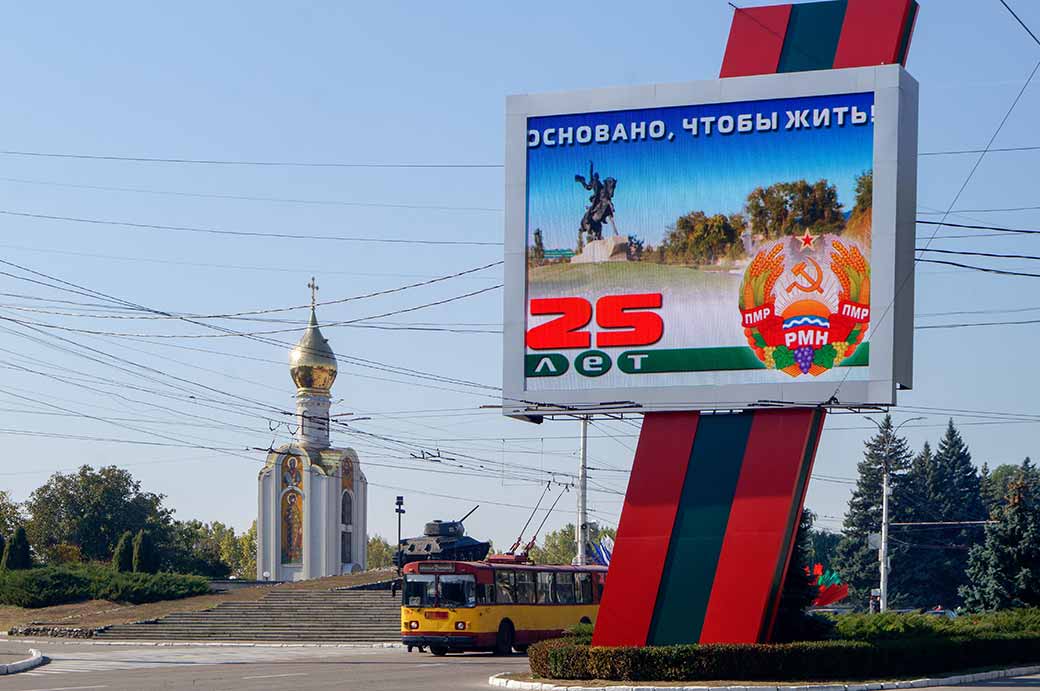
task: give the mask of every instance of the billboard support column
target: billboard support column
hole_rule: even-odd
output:
[[[645,416],[613,553],[610,573],[595,628],[593,645],[632,646],[692,643],[750,643],[770,640],[785,576],[792,552],[825,413],[822,408],[793,408],[722,414],[652,413]]]
[[[577,564],[583,566],[587,564],[588,522],[587,513],[587,464],[588,428],[589,420],[588,416],[582,416],[581,421],[580,462],[578,480],[578,510],[576,535],[577,545]]]

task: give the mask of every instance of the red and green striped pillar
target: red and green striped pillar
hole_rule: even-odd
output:
[[[645,415],[593,641],[595,645],[634,646],[687,643],[752,642],[769,640],[824,417],[823,409],[803,408],[723,414],[667,413]]]
[[[918,9],[917,0],[829,0],[822,2],[813,2],[745,8],[735,10],[720,76],[729,77],[891,64],[905,64]]]

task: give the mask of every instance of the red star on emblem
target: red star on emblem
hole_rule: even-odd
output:
[[[815,238],[809,231],[810,230],[806,229],[804,234],[798,238],[800,240],[802,250],[807,248],[812,249]]]

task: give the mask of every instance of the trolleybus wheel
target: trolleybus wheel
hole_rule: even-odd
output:
[[[511,654],[515,637],[515,631],[512,623],[505,619],[500,625],[496,639],[495,649],[494,651],[496,655],[507,655]]]
[[[430,646],[430,652],[435,656],[445,656],[449,649],[445,646]]]

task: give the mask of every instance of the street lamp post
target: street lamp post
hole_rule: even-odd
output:
[[[399,577],[401,575],[402,563],[402,549],[401,545],[402,533],[402,515],[406,513],[405,509],[403,508],[404,502],[404,496],[397,496],[395,504],[396,508],[395,509],[398,519],[397,561],[396,559],[397,573]]]
[[[889,513],[889,498],[891,493],[889,457],[891,450],[891,439],[895,437],[903,426],[912,421],[926,419],[922,417],[914,417],[901,422],[893,431],[892,436],[886,443],[883,455],[882,502],[882,514],[881,537],[879,553],[880,590],[879,607],[880,613],[888,610],[888,584],[890,572],[888,548],[890,518]],[[865,417],[878,427],[880,434],[882,425],[872,418]]]

